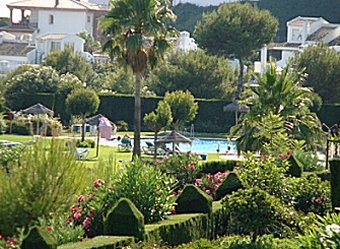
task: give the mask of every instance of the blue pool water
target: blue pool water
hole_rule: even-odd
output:
[[[218,148],[220,153],[225,153],[227,150],[229,145],[231,149],[231,151],[236,151],[236,142],[233,140],[222,139],[206,138],[194,138],[192,141],[192,147],[188,144],[180,143],[179,146],[181,151],[189,151],[189,150],[193,152],[211,152],[216,153]],[[153,143],[153,139],[143,138],[141,140],[141,147],[146,146],[146,142],[148,141]],[[117,145],[120,143],[116,140],[114,140],[112,145]],[[170,143],[166,145],[170,148],[172,147],[172,143]],[[133,145],[133,140],[132,143]]]

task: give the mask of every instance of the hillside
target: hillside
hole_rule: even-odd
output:
[[[317,17],[321,16],[330,22],[336,23],[340,23],[340,0],[265,0],[260,0],[257,4],[259,8],[269,10],[274,16],[278,18],[280,24],[277,36],[275,40],[278,41],[286,41],[286,22],[291,19],[297,16],[306,16]],[[186,30],[192,33],[197,22],[202,16],[203,12],[209,12],[218,7],[215,6],[204,7],[188,3],[180,4],[173,7],[173,12],[177,15],[176,28],[180,30]]]

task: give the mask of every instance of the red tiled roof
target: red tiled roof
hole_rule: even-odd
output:
[[[35,48],[30,47],[29,48],[27,43],[3,42],[2,44],[1,44],[0,45],[0,55],[11,56],[26,56],[28,52],[32,51]]]

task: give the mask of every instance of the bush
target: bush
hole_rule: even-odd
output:
[[[176,201],[177,205],[176,204],[175,209],[177,214],[188,213],[206,213],[211,214],[212,210],[212,200],[207,194],[200,190],[197,186],[191,185],[186,185],[183,191],[177,199]]]
[[[117,130],[118,131],[128,131],[129,129],[128,123],[123,120],[118,121],[116,122]]]
[[[24,149],[24,147],[20,145],[10,148],[5,146],[1,146],[0,144],[0,164],[6,171],[8,174],[11,170],[11,164],[16,164],[19,162],[20,156]]]
[[[226,160],[228,161],[216,161],[204,162],[200,167],[200,173],[211,174],[215,174],[218,172],[233,171],[234,167],[236,166],[238,162],[236,161]]]
[[[302,150],[297,150],[295,151],[294,152],[294,156],[300,163],[304,172],[312,172],[317,171],[324,170],[324,167],[318,164],[318,159],[316,155],[311,152],[309,152]]]
[[[9,133],[11,128],[11,132],[14,134],[23,135],[33,135],[33,130],[29,123],[22,119],[17,119],[19,120],[14,120],[10,122],[11,121],[7,121],[7,128],[6,133]]]
[[[299,160],[294,156],[296,155],[291,155],[288,160],[290,164],[289,167],[287,171],[288,175],[296,177],[301,177],[303,170],[303,166]]]
[[[239,190],[226,197],[223,202],[223,205],[229,215],[228,226],[231,232],[241,234],[250,234],[255,242],[258,235],[269,234],[282,237],[290,234],[292,229],[298,224],[298,221],[294,211],[288,208],[277,198],[258,188],[249,188],[251,189]]]
[[[172,193],[176,181],[171,177],[164,174],[156,168],[147,164],[143,164],[142,160],[136,160],[130,163],[122,170],[121,174],[114,183],[113,188],[116,195],[120,198],[124,197],[134,201],[133,202],[143,215],[146,224],[162,220],[166,215],[170,213],[175,200],[175,198]]]
[[[86,139],[88,140],[80,141],[82,140],[77,140],[76,143],[76,147],[87,148],[94,148],[95,146],[95,142],[94,140]]]
[[[181,189],[187,184],[194,184],[198,171],[198,164],[199,160],[197,155],[182,153],[184,154],[174,155],[170,157],[164,157],[164,160],[156,160],[156,167],[160,169],[163,172],[168,175],[173,176],[177,179],[178,183],[177,188]]]
[[[214,197],[214,200],[219,200],[221,199],[228,194],[230,194],[235,191],[243,187],[243,186],[237,174],[233,172],[230,172],[222,183],[216,190],[216,193]]]
[[[223,173],[219,172],[215,173],[217,174],[212,174],[202,175],[201,178],[197,178],[195,181],[195,185],[197,186],[203,191],[209,195],[213,197],[215,197],[215,192],[224,180],[226,177],[228,173],[226,172]]]
[[[0,231],[2,235],[10,235],[19,227],[26,227],[33,222],[38,220],[39,217],[48,216],[51,212],[65,211],[72,199],[73,195],[83,188],[85,174],[89,173],[84,170],[81,164],[73,159],[73,154],[65,153],[66,149],[62,141],[52,140],[46,141],[42,140],[31,146],[27,146],[20,159],[18,164],[12,165],[12,171],[9,175],[4,171],[0,171],[0,194],[1,198],[0,207]],[[44,142],[49,143],[48,150]]]
[[[34,248],[49,249],[57,249],[57,243],[54,237],[51,236],[48,232],[48,231],[40,229],[40,228],[35,227],[30,230],[28,235],[23,241],[22,245],[22,249],[30,249]]]
[[[329,162],[330,166],[331,178],[331,196],[332,204],[333,208],[338,207],[340,207],[340,159],[334,159]]]
[[[133,236],[138,240],[136,241],[143,240],[144,236],[144,218],[142,214],[131,201],[125,198],[121,198],[108,214],[104,222],[104,234],[107,235]]]

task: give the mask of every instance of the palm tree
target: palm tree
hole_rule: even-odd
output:
[[[119,0],[111,2],[111,9],[103,19],[101,24],[106,41],[102,48],[109,53],[112,59],[116,59],[122,64],[131,68],[135,76],[135,87],[134,94],[135,98],[134,111],[134,140],[133,159],[141,154],[140,142],[141,122],[141,83],[149,66],[153,67],[163,56],[165,52],[170,46],[169,40],[167,38],[171,35],[175,34],[175,29],[169,25],[169,20],[173,20],[175,16],[169,8],[169,4],[168,0]]]
[[[303,72],[292,71],[289,66],[283,69],[281,73],[278,73],[274,64],[272,63],[268,71],[262,76],[256,79],[258,86],[251,87],[252,95],[247,104],[252,107],[250,111],[241,117],[241,123],[232,128],[232,135],[239,135],[238,144],[239,150],[260,150],[264,143],[268,142],[268,137],[264,136],[263,130],[268,130],[268,127],[274,127],[277,129],[276,134],[287,135],[289,139],[304,140],[307,147],[312,148],[316,145],[320,138],[321,132],[321,125],[317,115],[310,110],[320,98],[309,88],[302,86]],[[285,128],[285,130],[280,129],[279,124],[284,124],[282,128]]]

